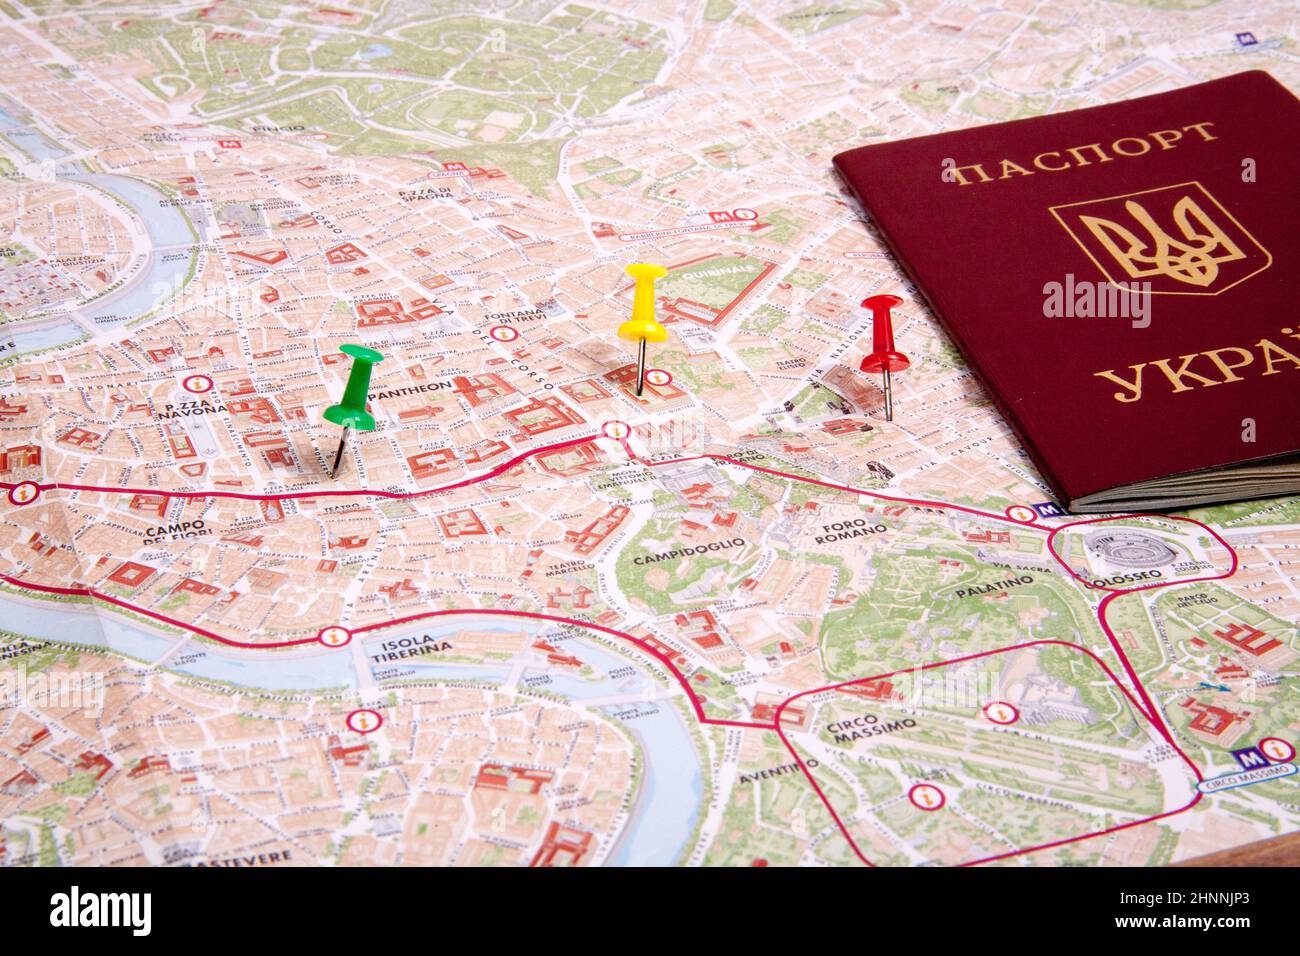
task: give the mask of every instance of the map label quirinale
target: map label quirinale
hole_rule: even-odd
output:
[[[447,640],[440,640],[426,634],[416,638],[402,638],[383,642],[380,646],[380,653],[371,655],[372,661],[379,663],[442,652],[451,649],[452,645]]]

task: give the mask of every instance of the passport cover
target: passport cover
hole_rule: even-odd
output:
[[[857,148],[836,156],[833,162],[993,397],[1063,504],[1073,512],[1165,508],[1300,491],[1300,284],[1297,280],[1300,102],[1265,71],[1251,71],[1172,91],[1096,107]]]

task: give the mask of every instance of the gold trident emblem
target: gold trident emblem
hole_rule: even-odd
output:
[[[1133,220],[1145,229],[1149,239],[1141,239],[1126,227],[1112,220],[1082,214],[1079,219],[1133,279],[1163,275],[1180,282],[1202,287],[1210,286],[1218,276],[1219,264],[1245,258],[1245,254],[1189,195],[1183,195],[1172,209],[1173,222],[1182,233],[1182,239],[1176,239],[1163,230],[1143,206],[1130,198],[1123,206]]]

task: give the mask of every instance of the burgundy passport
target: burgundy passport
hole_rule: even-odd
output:
[[[834,157],[835,165],[992,395],[1066,509],[1078,512],[1156,509],[1300,492],[1300,203],[1300,101],[1267,73],[1254,70],[1173,91],[1092,108],[857,148]]]

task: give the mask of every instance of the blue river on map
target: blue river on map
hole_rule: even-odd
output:
[[[178,207],[159,204],[168,197],[154,187],[127,176],[85,172],[75,161],[61,162],[73,154],[0,107],[0,134],[35,161],[54,161],[57,179],[94,187],[108,193],[133,212],[147,230],[152,247],[143,270],[122,286],[76,310],[83,325],[70,318],[46,317],[27,328],[20,322],[14,336],[22,353],[60,346],[86,337],[88,326],[97,330],[113,328],[151,310],[162,296],[162,288],[177,292],[189,271],[196,239],[196,227]],[[170,257],[164,253],[188,250],[189,254]],[[205,225],[201,222],[196,225],[201,232]]]
[[[611,865],[672,866],[686,851],[703,805],[704,781],[695,743],[681,714],[656,693],[658,686],[635,659],[622,657],[596,642],[568,636],[563,643],[596,672],[592,679],[525,669],[521,679],[550,677],[539,689],[573,701],[644,695],[644,702],[595,706],[635,737],[644,758],[640,786],[629,822],[607,861]],[[179,638],[109,612],[97,613],[87,605],[61,606],[0,592],[0,622],[6,630],[31,638],[104,648],[145,663],[158,662],[168,671],[193,677],[227,682],[242,688],[292,692],[360,687],[351,652],[309,645],[288,651],[254,651],[191,641],[173,655]],[[501,684],[510,676],[510,665],[468,664],[411,659],[371,666],[379,671],[400,670],[402,678]],[[451,623],[415,622],[374,633],[362,639],[372,653],[379,642],[410,636],[451,637],[459,631],[536,630],[546,625],[520,620],[507,627],[496,620],[468,615]],[[634,676],[616,679],[609,672],[631,666],[638,669]]]

